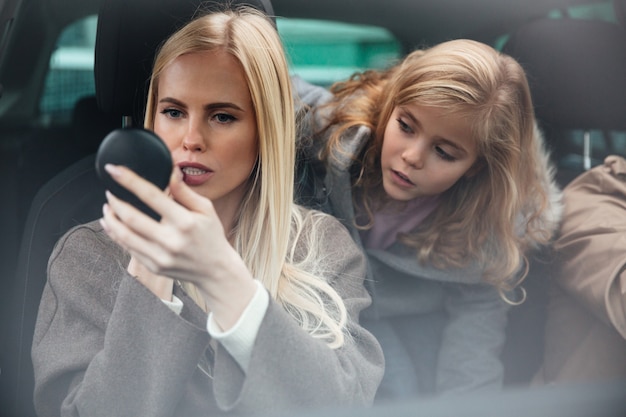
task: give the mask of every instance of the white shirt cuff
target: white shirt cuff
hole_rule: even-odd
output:
[[[174,295],[172,295],[172,301],[165,300],[161,299],[162,302],[169,308],[179,316],[181,312],[183,307],[183,302],[179,298]]]
[[[214,322],[212,313],[209,314],[207,322],[207,330],[212,338],[218,341],[231,355],[245,372],[247,371],[256,337],[269,304],[269,295],[267,291],[258,280],[253,280],[257,285],[257,289],[253,297],[233,327],[227,331],[221,331],[218,325]]]

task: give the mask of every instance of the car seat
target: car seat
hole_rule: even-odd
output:
[[[30,355],[33,333],[40,299],[47,276],[46,270],[48,259],[57,240],[72,226],[99,218],[104,200],[104,190],[95,173],[95,154],[91,153],[50,179],[37,193],[28,212],[20,247],[15,282],[10,294],[10,320],[8,333],[14,337],[6,343],[2,361],[2,405],[0,412],[3,417],[35,417],[32,398],[34,386],[34,376]],[[99,111],[95,109],[93,99],[87,99],[76,108],[75,117],[86,118],[75,124],[75,128],[80,130],[87,143],[82,144],[88,149],[94,150],[110,128],[111,115],[119,120],[118,126],[140,126],[143,120],[143,110],[151,67],[158,45],[174,31],[197,13],[202,12],[207,2],[199,0],[104,0],[99,13],[96,42],[95,65],[96,94]],[[219,7],[223,4],[248,4],[273,16],[273,10],[269,0],[230,0],[210,3]]]
[[[557,19],[545,18],[528,22],[510,36],[502,51],[518,60],[527,72],[537,119],[544,133],[557,169],[557,181],[563,186],[586,169],[601,162],[606,155],[615,151],[611,138],[618,131],[626,131],[626,34],[623,26],[607,21],[565,18]],[[525,303],[511,310],[503,359],[505,366],[505,382],[509,384],[527,383],[541,364],[543,352],[543,335],[546,316],[546,309],[551,270],[551,254],[547,250],[532,256],[530,273],[524,283],[528,296]],[[596,143],[594,155],[592,139],[600,139],[600,143]]]
[[[564,185],[584,170],[600,163],[606,155],[616,151],[611,139],[615,131],[626,131],[626,36],[625,26],[608,21],[570,18],[552,19],[547,18],[529,22],[511,35],[502,50],[517,59],[527,71],[537,118],[553,151],[553,158],[559,169],[559,182]],[[582,135],[582,146],[572,146]],[[594,154],[595,148],[600,151]]]

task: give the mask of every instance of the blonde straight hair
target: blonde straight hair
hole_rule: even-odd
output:
[[[329,284],[334,266],[320,255],[319,241],[325,228],[318,224],[323,220],[324,214],[306,210],[294,204],[295,128],[295,115],[289,71],[280,38],[270,20],[260,12],[248,7],[210,13],[197,17],[174,34],[164,43],[156,57],[150,84],[144,126],[153,129],[157,101],[159,76],[166,67],[181,55],[221,49],[229,53],[240,62],[246,77],[256,116],[259,145],[259,154],[256,166],[249,179],[247,195],[241,205],[233,232],[234,246],[252,273],[278,302],[314,337],[324,339],[333,349],[343,345],[347,319],[346,309],[342,299]],[[186,291],[203,307],[203,302],[195,288],[189,284],[183,284]]]

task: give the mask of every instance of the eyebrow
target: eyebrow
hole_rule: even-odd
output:
[[[463,147],[447,138],[442,137],[438,137],[438,139],[444,142],[448,145],[454,148],[465,155],[469,152]],[[420,121],[407,109],[403,107],[400,107],[400,110],[415,124],[419,127],[421,127]]]
[[[209,103],[204,106],[205,110],[210,110],[224,108],[228,108],[240,111],[245,111],[241,107],[233,103],[229,102],[217,102],[213,103]],[[186,108],[187,106],[181,101],[171,97],[165,97],[161,99],[160,98],[159,103],[168,103],[180,106]]]

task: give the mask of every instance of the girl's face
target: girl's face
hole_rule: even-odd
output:
[[[432,196],[446,191],[464,175],[472,175],[475,171],[473,167],[477,160],[477,146],[471,138],[469,121],[457,115],[444,115],[443,109],[415,104],[410,104],[395,108],[385,128],[381,156],[381,162],[383,185],[388,196],[395,200],[406,201],[419,197]]]
[[[242,67],[236,59],[224,51],[215,51],[187,54],[179,57],[166,67],[159,78],[154,130],[165,142],[172,154],[174,163],[182,169],[185,183],[199,194],[210,199],[218,213],[223,210],[232,213],[237,210],[246,192],[246,182],[252,172],[258,153],[257,125],[251,98]]]

